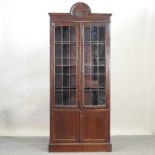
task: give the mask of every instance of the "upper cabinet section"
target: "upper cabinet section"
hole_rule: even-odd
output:
[[[95,13],[91,13],[91,9],[90,8],[87,4],[81,2],[74,4],[71,8],[70,13],[49,13],[49,15],[51,19],[52,23],[57,23],[70,22],[74,23],[72,22],[102,22],[109,23],[110,21],[111,14]]]

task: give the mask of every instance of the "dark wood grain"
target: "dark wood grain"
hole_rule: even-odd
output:
[[[91,10],[87,4],[79,2],[75,4],[71,7],[70,13],[49,13],[50,19],[50,133],[49,152],[77,152],[84,151],[82,152],[93,151],[106,151],[108,152],[112,150],[112,146],[110,142],[110,20],[111,14],[97,13],[91,13]],[[76,88],[76,101],[77,101],[75,105],[56,105],[55,100],[55,79],[55,61],[55,26],[71,26],[75,27],[76,35],[76,64],[76,77],[77,81]],[[83,28],[86,27],[90,27],[92,26],[101,26],[105,28],[104,44],[105,48],[105,104],[96,106],[92,105],[85,105],[84,100],[84,75],[83,68],[85,64],[84,60],[84,51]]]

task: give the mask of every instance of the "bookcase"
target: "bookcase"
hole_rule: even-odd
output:
[[[84,3],[80,2],[75,4],[71,7],[70,13],[49,13],[50,19],[50,133],[49,152],[63,152],[67,151],[71,152],[86,151],[111,151],[112,147],[110,140],[110,20],[111,14],[97,13],[91,13],[90,7]]]

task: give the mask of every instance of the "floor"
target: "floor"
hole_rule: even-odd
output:
[[[68,154],[81,155],[81,154],[86,155],[102,155],[100,154],[109,155],[155,155],[155,136],[113,136],[112,139],[113,151],[109,153],[105,152],[106,153],[100,152],[102,153],[89,153],[91,152],[85,153],[56,153],[56,155],[64,155]],[[48,152],[48,138],[46,137],[0,137],[0,155],[46,155],[53,154]]]

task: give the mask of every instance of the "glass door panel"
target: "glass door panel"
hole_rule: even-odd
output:
[[[83,67],[84,73],[83,71],[84,91],[84,105],[87,106],[92,106],[105,105],[105,27],[103,26],[84,26],[82,27],[83,39],[82,41],[83,45]]]
[[[76,39],[75,35],[76,27],[74,26],[55,26],[55,104],[58,106],[75,106],[77,103],[77,75],[77,60],[76,43]]]

